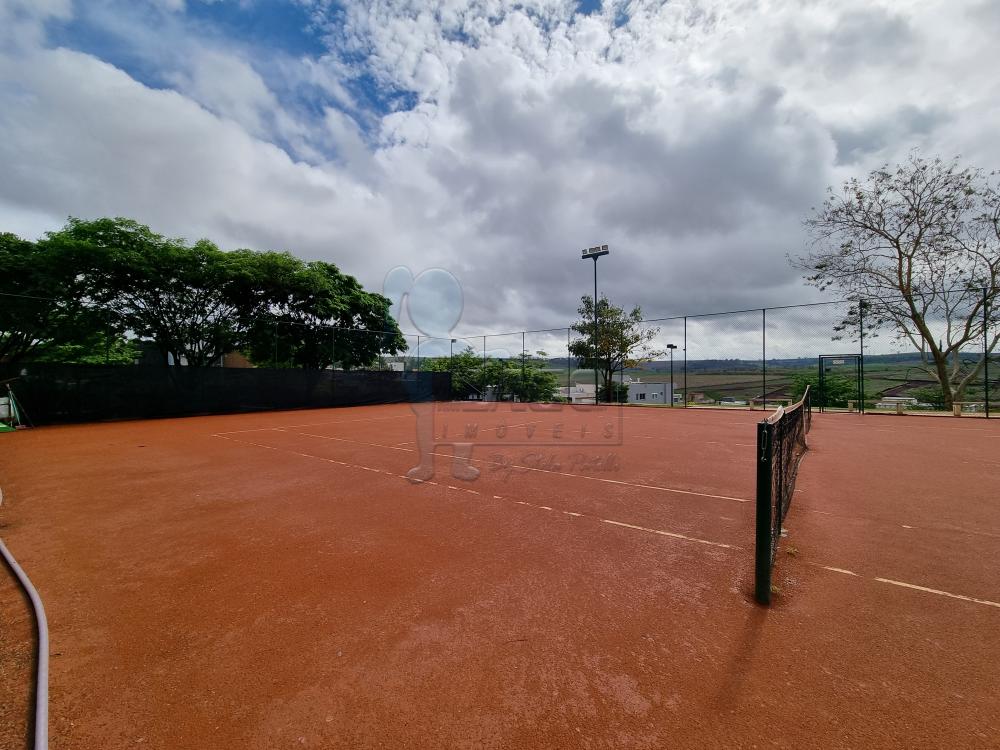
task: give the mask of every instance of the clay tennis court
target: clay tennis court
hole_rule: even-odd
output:
[[[432,481],[412,483],[406,473],[418,463],[414,410],[402,405],[41,428],[0,437],[1,533],[45,601],[51,634],[51,746],[54,748],[664,748],[664,747],[995,747],[1000,734],[1000,422],[975,420],[816,414],[774,576],[780,591],[770,609],[753,603],[755,425],[762,412],[707,412],[681,409],[526,410],[497,403],[497,411],[443,416],[453,434],[469,440],[478,477],[471,481],[453,477],[453,447],[437,447]],[[4,578],[2,588],[2,747],[18,747],[25,735],[30,700],[31,621],[13,583]],[[476,434],[454,432],[471,420]]]

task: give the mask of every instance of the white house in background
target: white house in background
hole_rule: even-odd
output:
[[[558,387],[557,394],[561,397],[566,399],[571,403],[594,403],[596,389],[594,384],[583,384],[575,383],[571,386],[567,387]]]
[[[628,391],[628,402],[638,404],[669,404],[674,397],[675,385],[670,383],[649,383],[636,379],[627,383]]]

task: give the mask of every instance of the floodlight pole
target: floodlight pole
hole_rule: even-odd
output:
[[[594,284],[594,350],[595,384],[595,405],[599,405],[599,383],[598,370],[599,358],[598,337],[599,327],[598,304],[597,267],[598,255],[593,256]]]
[[[582,252],[582,259],[592,258],[594,262],[594,295],[593,299],[594,313],[593,349],[594,355],[595,389],[595,405],[599,405],[599,380],[597,367],[599,358],[598,343],[599,322],[598,311],[597,261],[599,257],[609,254],[608,245],[600,245],[589,248],[585,248]]]
[[[673,352],[678,346],[674,344],[667,344],[670,360],[670,408],[674,407],[673,381],[674,377],[674,371]]]

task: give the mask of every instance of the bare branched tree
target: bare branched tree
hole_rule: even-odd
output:
[[[807,254],[792,259],[793,265],[808,272],[807,281],[822,290],[834,288],[856,302],[840,331],[890,330],[921,353],[926,372],[940,384],[946,405],[963,400],[970,385],[981,378],[987,352],[992,352],[1000,338],[996,300],[1000,287],[1000,197],[994,174],[939,159],[927,160],[912,153],[906,162],[893,168],[885,166],[872,172],[864,179],[848,179],[837,192],[831,188],[824,204],[805,222],[814,243]]]

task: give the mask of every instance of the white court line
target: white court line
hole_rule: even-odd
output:
[[[900,581],[878,577],[872,577],[871,580],[883,583],[932,594],[993,607],[1000,608],[1000,603],[990,601],[930,588],[918,585]],[[826,570],[859,578],[864,578],[857,573],[848,570],[831,566],[821,565],[817,563],[809,563],[809,564]]]
[[[817,566],[826,570],[839,573],[856,577],[859,577],[858,574],[852,571],[845,569],[829,566],[824,566],[821,565]],[[815,565],[815,563],[810,563]]]
[[[648,485],[585,475],[576,474],[514,464],[504,465],[504,467],[577,478],[585,480],[678,494],[747,503],[752,502],[750,499],[718,495],[658,486]],[[368,446],[413,453],[418,451],[412,449],[345,438],[308,433],[296,432],[291,432],[291,434]],[[468,461],[496,465],[502,465],[485,459],[470,458]],[[449,453],[431,452],[435,456],[452,457]],[[283,432],[286,428],[273,428],[277,431]]]
[[[937,595],[961,600],[998,608],[1000,608],[1000,603],[957,594],[890,579],[875,577],[874,580],[884,583],[920,591]]]
[[[399,475],[337,460],[254,442],[220,435],[216,436],[233,442],[318,460],[350,468],[374,471],[405,480],[413,484],[425,484],[432,485],[455,491],[462,491],[476,495],[482,495],[479,491],[449,485],[445,485],[429,480],[415,481],[404,475]],[[740,549],[731,545],[696,538],[673,532],[645,527],[607,519],[601,519],[578,512],[568,511],[561,511],[562,513],[573,517],[592,518],[603,523],[696,543],[728,549]],[[525,501],[493,495],[493,499],[500,500],[509,500],[520,505],[552,512],[553,508],[549,506],[538,505]]]
[[[603,523],[651,533],[706,545],[729,549],[734,549],[732,545],[696,538],[673,532],[664,531],[606,519],[600,519]]]
[[[796,507],[801,511],[843,519],[852,522],[864,523],[894,527],[898,525],[905,529],[916,530],[929,533],[945,533],[971,535],[993,539],[1000,539],[1000,534],[994,532],[975,530],[951,525],[921,526],[916,526],[898,523],[897,521],[887,520],[866,516],[859,516],[820,510],[806,506],[800,505]],[[807,488],[797,488],[794,492],[807,491]]]

